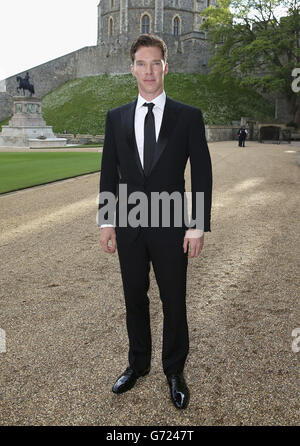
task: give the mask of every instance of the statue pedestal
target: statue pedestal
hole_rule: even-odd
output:
[[[14,97],[13,116],[7,126],[2,126],[2,133],[0,133],[0,146],[9,147],[22,147],[35,148],[65,146],[67,142],[67,138],[56,138],[51,126],[47,126],[42,116],[42,106],[41,99],[32,97],[19,96],[21,97]]]

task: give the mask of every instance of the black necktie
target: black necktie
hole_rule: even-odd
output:
[[[142,105],[148,107],[148,112],[145,118],[144,125],[144,170],[146,177],[150,173],[153,159],[156,142],[155,121],[153,111],[154,103],[145,103]]]

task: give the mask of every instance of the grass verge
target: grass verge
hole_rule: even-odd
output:
[[[18,152],[14,153],[2,152],[0,155],[0,194],[18,190],[80,175],[99,171],[101,165],[102,153],[85,152],[74,152],[34,153]]]

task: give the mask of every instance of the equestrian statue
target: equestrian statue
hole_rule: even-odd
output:
[[[27,90],[30,92],[30,96],[31,96],[35,93],[34,86],[34,85],[29,82],[30,77],[28,72],[27,71],[25,78],[20,77],[22,76],[17,76],[17,81],[19,84],[19,86],[17,88],[18,94],[22,89],[25,97],[25,90]]]

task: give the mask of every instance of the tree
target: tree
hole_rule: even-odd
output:
[[[210,6],[202,12],[203,22],[200,29],[206,31],[208,38],[212,44],[215,51],[210,63],[212,76],[221,76],[229,81],[233,78],[242,84],[254,87],[263,93],[276,92],[283,96],[287,102],[290,114],[293,121],[300,125],[300,102],[299,93],[293,91],[292,86],[294,79],[292,75],[294,69],[300,66],[300,27],[299,0],[241,0],[237,1],[225,0],[218,0],[218,6]],[[278,15],[279,7],[281,14]]]

